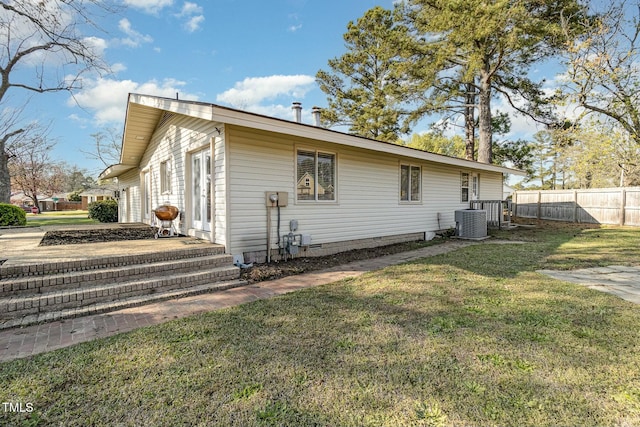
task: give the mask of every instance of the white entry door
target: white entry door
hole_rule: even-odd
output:
[[[193,229],[209,232],[211,229],[211,219],[212,214],[211,205],[211,152],[207,149],[192,154],[192,209]]]

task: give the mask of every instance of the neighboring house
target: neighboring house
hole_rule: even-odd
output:
[[[312,198],[317,190],[318,195],[325,195],[325,189],[321,184],[315,185],[315,180],[311,172],[304,172],[302,176],[298,179],[297,188],[297,195],[299,199],[305,198],[306,199],[312,199]]]
[[[51,196],[39,197],[38,200],[39,208],[40,212],[53,211],[62,210],[59,208],[59,204],[61,205],[66,204],[67,200],[66,197],[67,197],[66,193],[64,194],[55,194]]]
[[[20,207],[26,211],[31,212],[31,208],[34,206],[34,202],[32,198],[26,195],[21,191],[17,191],[19,192],[12,193],[10,197],[10,203]],[[38,210],[41,212],[47,210],[47,207],[50,207],[52,211],[55,204],[53,200],[50,196],[42,195],[38,195]]]
[[[24,208],[25,210],[28,208],[30,209],[33,204],[33,200],[29,197],[25,195],[23,191],[18,191],[10,193],[10,203],[17,206]]]
[[[468,208],[471,199],[502,199],[503,174],[525,175],[521,171],[449,157],[373,140],[302,123],[274,118],[205,103],[131,94],[128,101],[120,163],[104,170],[100,178],[118,178],[120,221],[155,223],[153,208],[166,203],[177,206],[181,213],[176,223],[179,232],[207,239],[225,246],[227,252],[244,258],[246,262],[265,260],[268,246],[274,257],[285,243],[282,238],[290,232],[290,224],[296,225],[294,233],[304,234],[304,239],[290,239],[299,255],[320,255],[355,248],[369,247],[425,238],[425,233],[455,227],[454,210]],[[279,203],[271,202],[269,196],[278,193]]]
[[[89,204],[96,201],[114,199],[116,194],[117,188],[109,186],[111,187],[104,187],[90,188],[85,190],[80,193],[81,199],[81,210],[87,210]]]

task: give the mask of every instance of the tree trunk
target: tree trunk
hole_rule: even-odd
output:
[[[491,116],[491,77],[489,72],[486,68],[481,70],[480,75],[479,104],[479,135],[478,162],[490,164],[492,161],[492,139]]]
[[[4,150],[4,143],[0,148],[0,203],[10,203],[11,189],[10,176],[8,168],[8,157]]]
[[[3,135],[0,139],[0,203],[10,203],[11,187],[11,178],[8,166],[9,155],[6,151],[7,144],[10,139],[15,136],[25,132],[25,129],[18,129]]]
[[[465,110],[464,114],[465,122],[465,133],[466,147],[465,158],[468,160],[474,160],[475,152],[475,119],[474,115],[476,98],[475,87],[473,83],[467,83],[465,86]]]

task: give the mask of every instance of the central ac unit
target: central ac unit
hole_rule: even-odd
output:
[[[487,237],[487,212],[484,210],[475,210],[467,209],[465,210],[459,210],[455,211],[456,231],[456,236],[463,238],[482,238]]]

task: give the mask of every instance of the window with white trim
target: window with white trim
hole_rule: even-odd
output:
[[[160,163],[160,174],[161,194],[171,194],[172,173],[172,169],[170,160],[166,160]]]
[[[297,187],[297,200],[303,201],[307,200],[314,201],[336,201],[335,191],[336,183],[336,154],[302,149],[297,151],[296,167]]]
[[[404,164],[400,164],[400,201],[407,202],[417,202],[421,201],[421,167],[419,166]]]
[[[469,202],[469,181],[470,183],[469,177],[470,173],[463,173],[465,172],[461,173],[461,201],[464,202]]]

